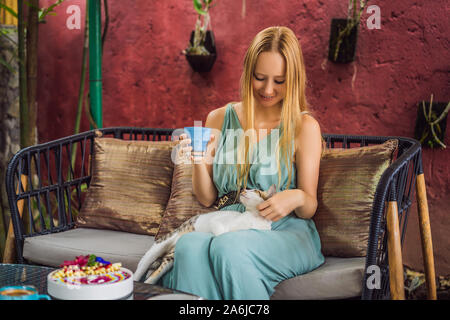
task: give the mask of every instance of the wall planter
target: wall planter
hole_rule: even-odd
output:
[[[414,135],[415,139],[419,140],[423,147],[434,148],[438,147],[445,148],[444,140],[445,138],[447,117],[450,106],[450,103],[444,102],[432,102],[432,99],[429,104],[422,102],[418,103],[417,114]],[[430,104],[432,107],[430,111]]]
[[[209,72],[212,68],[215,62],[216,58],[216,51],[214,35],[212,31],[208,30],[206,34],[204,45],[205,49],[210,53],[208,54],[201,54],[203,55],[186,53],[186,58],[190,65],[193,70],[197,72]],[[193,45],[194,31],[192,31],[190,39],[190,44]]]
[[[193,70],[197,72],[209,72],[212,68],[216,59],[216,52],[214,35],[209,26],[210,24],[210,19],[209,10],[215,0],[193,0],[194,8],[198,15],[197,18],[194,31],[192,31],[188,48],[182,52],[186,55],[186,58]]]
[[[338,63],[348,63],[354,61],[356,49],[357,41],[358,28],[358,24],[355,24],[345,32],[339,39],[339,34],[345,29],[347,25],[348,19],[332,19],[330,31],[329,47],[328,60]]]

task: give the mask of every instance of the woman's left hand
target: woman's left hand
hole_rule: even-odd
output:
[[[267,200],[259,204],[257,207],[261,216],[269,220],[277,221],[286,216],[294,210],[299,206],[299,193],[294,189],[290,189],[279,192],[275,194]]]

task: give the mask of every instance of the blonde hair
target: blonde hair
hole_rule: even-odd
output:
[[[241,98],[246,121],[244,132],[250,134],[243,136],[238,145],[237,182],[238,191],[246,188],[248,176],[250,168],[249,158],[256,140],[256,133],[254,127],[254,101],[252,80],[257,60],[260,53],[265,52],[279,52],[285,61],[285,69],[286,93],[285,97],[282,101],[280,136],[276,151],[278,155],[283,155],[283,159],[289,171],[288,176],[287,189],[289,187],[292,179],[292,163],[294,155],[291,146],[295,136],[296,124],[297,119],[301,119],[300,112],[308,110],[308,105],[305,94],[306,84],[306,76],[304,62],[300,44],[293,31],[286,27],[277,26],[267,28],[258,33],[251,43],[246,53],[244,60],[244,69],[241,78]],[[278,177],[278,189],[281,183],[280,157],[276,157],[277,161]],[[248,136],[250,141],[245,138]]]

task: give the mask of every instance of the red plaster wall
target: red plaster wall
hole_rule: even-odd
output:
[[[358,40],[356,62],[344,65],[337,65],[327,61],[330,22],[332,18],[345,16],[347,1],[322,1],[310,0],[298,1],[246,0],[246,18],[241,17],[242,1],[218,1],[211,13],[212,27],[215,34],[218,56],[213,70],[207,74],[199,74],[192,71],[181,52],[187,45],[196,17],[191,0],[148,1],[144,0],[128,1],[109,0],[110,23],[103,58],[103,126],[180,127],[193,124],[193,120],[204,120],[209,111],[239,98],[239,81],[244,53],[251,39],[263,28],[274,25],[285,25],[294,30],[302,46],[307,68],[309,100],[324,133],[413,136],[417,102],[429,98],[433,92],[435,101],[450,101],[449,64],[449,39],[450,21],[445,10],[448,5],[446,0],[423,1],[401,0],[393,2],[373,1],[381,9],[381,29],[369,30],[366,26],[367,12],[363,15]],[[41,142],[69,135],[73,132],[81,65],[85,0],[66,0],[39,30],[39,138]],[[450,154],[448,150],[424,150],[423,155],[437,274],[450,274],[450,223],[448,217],[450,205],[449,168]],[[404,262],[417,269],[423,269],[416,211],[415,205],[410,216],[404,251]],[[66,29],[67,7],[74,4],[80,6],[82,11],[82,30]],[[90,129],[83,114],[82,131]],[[41,0],[41,6],[47,6],[52,0]],[[444,143],[450,145],[449,133]]]

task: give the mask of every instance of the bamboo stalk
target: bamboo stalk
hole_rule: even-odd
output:
[[[402,258],[400,235],[398,216],[397,201],[389,201],[388,205],[387,218],[388,244],[388,254],[389,268],[390,284],[391,298],[394,300],[405,300],[404,286],[404,282]]]
[[[85,87],[87,68],[87,61],[89,45],[89,14],[85,14],[85,25],[83,45],[82,56],[81,77],[78,98],[77,110],[74,129],[74,134],[79,133],[80,129],[80,125],[84,99],[85,95]],[[71,157],[71,163],[73,169],[75,166],[76,154],[77,146],[76,143],[73,147]],[[89,4],[88,0],[86,2],[86,12],[88,12]],[[70,173],[70,168],[68,171],[68,180]]]
[[[26,146],[30,146],[37,143],[37,130],[36,126],[37,120],[37,72],[38,56],[37,58],[38,50],[38,26],[39,0],[30,0],[29,3],[28,18],[27,16],[28,23],[26,33],[26,60],[27,88],[28,120],[27,136],[25,137],[26,141]]]
[[[20,97],[19,101],[20,107],[20,144],[21,148],[27,147],[27,140],[29,124],[28,114],[27,91],[26,57],[25,36],[24,14],[25,16],[24,9],[23,0],[18,0],[18,41],[19,63],[19,93]]]
[[[90,15],[89,20],[89,64],[90,100],[91,112],[97,126],[101,128],[103,126],[102,111],[102,61],[101,54],[102,56],[101,41],[101,23],[100,0],[92,0],[89,4],[88,14]]]
[[[425,182],[424,173],[417,175],[416,182],[416,194],[418,207],[419,223],[421,236],[422,252],[428,295],[429,300],[437,300],[435,273],[433,251],[432,244],[432,240],[429,216]]]

